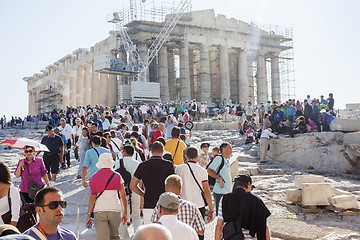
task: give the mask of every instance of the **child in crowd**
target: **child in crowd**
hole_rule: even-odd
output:
[[[212,156],[210,160],[211,161],[217,156],[220,154],[220,151],[218,147],[214,147],[213,149],[212,147]]]

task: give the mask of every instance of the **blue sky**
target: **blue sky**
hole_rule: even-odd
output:
[[[302,100],[309,94],[313,97],[318,97],[322,94],[326,95],[330,92],[334,93],[335,103],[336,108],[344,108],[346,103],[360,103],[359,91],[360,87],[360,28],[358,24],[360,20],[360,1],[354,0],[337,1],[333,0],[303,0],[299,1],[283,0],[253,0],[249,1],[237,0],[193,0],[192,5],[194,10],[208,9],[213,8],[217,14],[221,14],[241,20],[249,22],[254,20],[262,23],[293,27],[294,35],[295,76],[296,84],[296,98]],[[58,1],[38,0],[34,1],[15,0],[2,2],[0,10],[0,65],[1,73],[0,115],[15,116],[23,116],[27,114],[27,96],[26,83],[21,79],[38,72],[55,61],[79,48],[89,47],[106,38],[113,25],[106,23],[107,15],[127,5],[129,1],[100,0],[66,0]]]

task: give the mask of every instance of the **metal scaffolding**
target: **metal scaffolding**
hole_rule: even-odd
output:
[[[283,48],[279,56],[279,70],[281,85],[281,102],[285,102],[290,99],[295,99],[295,88],[294,65],[293,37],[293,31],[292,27],[287,27],[275,25],[266,24],[262,24],[255,22],[251,22],[251,25],[256,28],[260,29],[268,33],[281,36],[280,44]],[[266,63],[266,75],[269,88],[268,89],[268,99],[273,101],[270,85],[271,87],[271,74],[269,74],[271,71],[271,62],[267,60]],[[256,73],[256,62],[253,66],[253,72]],[[250,89],[250,91],[256,91],[256,84],[254,84],[254,89]]]

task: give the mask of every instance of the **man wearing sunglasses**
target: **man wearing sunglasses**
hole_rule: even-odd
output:
[[[50,240],[54,239],[69,240],[76,240],[76,237],[74,233],[67,229],[59,226],[62,221],[64,217],[64,208],[66,208],[66,201],[63,201],[62,192],[58,188],[54,187],[48,187],[40,190],[35,196],[35,203],[36,209],[35,209],[39,216],[39,222],[24,233],[38,240]]]

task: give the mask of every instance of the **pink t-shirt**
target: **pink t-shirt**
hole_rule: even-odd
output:
[[[95,205],[93,211],[95,212],[110,211],[117,212],[121,212],[122,207],[121,206],[120,200],[118,196],[118,192],[121,188],[121,184],[123,183],[123,179],[122,179],[120,174],[116,173],[115,174],[109,183],[106,189],[105,188],[107,182],[111,176],[115,172],[111,169],[107,168],[102,168],[93,175],[90,180],[89,185],[91,190],[91,194],[95,195],[100,193],[104,190],[102,195],[96,200]]]
[[[91,190],[91,194],[98,194],[102,192],[105,188],[107,182],[111,176],[114,172],[112,169],[108,168],[102,168],[93,175],[90,180],[89,185]],[[114,176],[111,180],[106,189],[107,190],[120,190],[121,188],[121,181],[122,183],[121,175],[118,173],[116,171]]]
[[[28,190],[30,182],[27,169],[29,166],[29,172],[31,176],[31,180],[36,183],[44,186],[43,182],[42,182],[41,178],[49,172],[46,169],[42,158],[34,158],[34,159],[30,164],[26,158],[19,160],[16,170],[19,166],[19,164],[21,160],[25,160],[25,163],[21,171],[21,181],[19,187],[21,192],[28,193]]]

